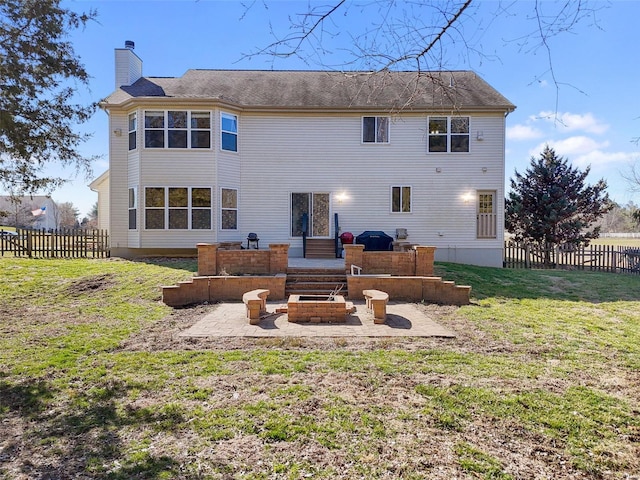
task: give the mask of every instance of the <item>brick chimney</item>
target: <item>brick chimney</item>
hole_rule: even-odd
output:
[[[142,77],[142,61],[134,52],[135,45],[133,41],[127,40],[125,43],[125,48],[115,48],[115,85],[116,89],[122,86],[129,86]]]

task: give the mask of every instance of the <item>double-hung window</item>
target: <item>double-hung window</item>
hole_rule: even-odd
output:
[[[165,132],[165,115],[163,111],[145,111],[145,120],[144,124],[145,130],[145,148],[164,148],[165,144],[164,136]]]
[[[411,213],[411,186],[391,186],[391,211],[394,213]]]
[[[137,113],[133,113],[128,115],[128,144],[129,142],[128,150],[133,150],[137,148]]]
[[[428,122],[428,152],[469,152],[470,138],[469,121],[469,117],[429,117]]]
[[[223,188],[221,190],[221,230],[236,230],[238,227],[238,193],[237,189]]]
[[[389,117],[363,117],[362,126],[362,139],[363,143],[389,143]]]
[[[211,117],[210,112],[190,112],[191,126],[191,148],[210,148],[211,144]]]
[[[221,149],[227,151],[238,152],[238,119],[237,115],[225,113],[221,113]]]
[[[184,187],[145,187],[145,228],[151,230],[175,229],[184,230],[190,229],[195,230],[211,229],[211,217],[212,209],[210,188]]]
[[[165,188],[161,187],[147,187],[145,190],[145,229],[165,229],[165,207],[166,203],[165,194]]]
[[[169,111],[146,111],[144,124],[145,132],[145,148],[155,148],[198,149],[211,147],[211,113],[206,111],[193,111],[171,110]]]
[[[187,148],[187,140],[188,136],[187,123],[187,111],[168,111],[167,114],[168,138],[168,148]]]
[[[137,192],[135,187],[133,187],[128,189],[128,221],[129,229],[133,230],[137,229]]]
[[[200,230],[204,229],[208,230],[212,227],[211,223],[212,215],[212,205],[211,188],[191,188],[191,228]]]
[[[188,213],[189,207],[189,189],[184,187],[170,187],[168,190],[168,223],[169,229],[180,229],[185,230],[189,228],[188,223],[189,217]]]

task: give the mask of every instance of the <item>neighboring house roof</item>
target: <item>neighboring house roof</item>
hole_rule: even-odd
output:
[[[269,109],[275,108],[298,109],[384,109],[407,110],[460,109],[487,109],[511,111],[516,107],[475,73],[471,71],[415,72],[389,72],[270,71],[218,70],[189,70],[180,78],[143,77],[130,86],[122,86],[102,102],[104,108],[127,104],[135,99],[156,100],[162,99],[187,100],[213,100],[242,108]]]
[[[96,178],[89,184],[89,188],[93,191],[97,192],[100,187],[103,183],[109,179],[109,170],[106,170],[106,171]]]

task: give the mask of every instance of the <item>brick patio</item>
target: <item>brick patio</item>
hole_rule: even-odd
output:
[[[240,303],[222,303],[212,312],[208,314],[195,324],[180,334],[181,337],[410,337],[433,337],[454,338],[455,334],[432,320],[413,304],[390,302],[387,307],[387,320],[385,324],[375,324],[372,314],[367,311],[364,302],[354,302],[357,311],[347,315],[346,322],[341,324],[295,323],[289,322],[286,314],[275,313],[277,309],[287,305],[280,302],[267,302],[267,315],[263,317],[258,325],[250,325],[246,318],[244,305]]]

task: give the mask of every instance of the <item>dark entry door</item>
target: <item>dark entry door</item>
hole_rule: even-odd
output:
[[[308,192],[306,193],[291,193],[291,234],[293,237],[302,236],[303,216],[306,214],[309,220],[308,237],[326,238],[330,238],[330,193],[322,193]]]

